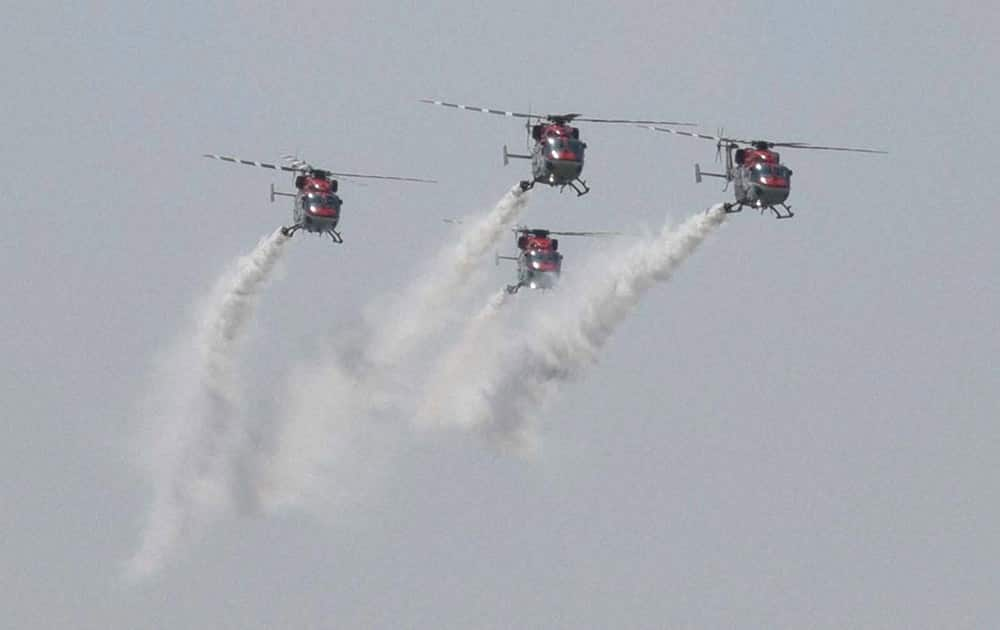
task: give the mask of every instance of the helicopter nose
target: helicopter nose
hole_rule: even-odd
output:
[[[582,163],[578,161],[561,159],[554,159],[547,162],[550,172],[560,178],[572,178],[578,176],[582,169]]]
[[[542,271],[534,273],[532,281],[533,288],[539,288],[546,289],[554,287],[558,280],[558,273],[554,271]]]
[[[767,186],[755,186],[754,191],[756,198],[762,203],[766,205],[773,205],[783,203],[789,196],[789,187]]]

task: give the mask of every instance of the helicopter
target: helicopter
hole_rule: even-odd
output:
[[[343,238],[336,228],[341,215],[342,199],[337,195],[338,185],[337,177],[375,179],[427,183],[437,183],[433,180],[416,178],[334,172],[317,168],[293,156],[285,156],[286,166],[213,154],[203,154],[203,157],[275,170],[286,171],[297,174],[294,181],[296,193],[276,191],[272,182],[270,189],[270,202],[274,202],[277,196],[291,197],[295,199],[293,209],[293,225],[280,228],[283,235],[291,237],[300,229],[322,235],[329,235],[335,243],[343,243]]]
[[[792,170],[780,162],[780,154],[772,150],[776,147],[883,154],[888,153],[882,150],[861,148],[822,146],[801,142],[777,142],[757,140],[747,140],[725,137],[721,133],[717,136],[706,135],[687,131],[653,126],[646,126],[651,130],[711,140],[717,143],[717,161],[724,147],[726,151],[726,173],[712,173],[702,171],[699,164],[695,164],[695,178],[697,183],[701,183],[703,177],[725,178],[727,188],[730,181],[734,183],[735,203],[725,203],[725,211],[731,213],[739,212],[745,207],[760,209],[761,215],[766,210],[771,210],[777,219],[793,218],[794,214],[785,202],[789,195]]]
[[[559,241],[551,236],[578,236],[595,237],[614,236],[620,234],[615,232],[560,232],[543,229],[535,229],[524,226],[518,226],[511,229],[516,235],[516,243],[520,253],[516,256],[506,256],[496,255],[496,265],[501,260],[512,260],[517,261],[518,280],[516,284],[506,286],[507,293],[514,294],[522,287],[533,289],[551,289],[555,287],[561,272],[562,254],[558,252]]]
[[[564,190],[568,185],[581,197],[591,189],[580,177],[584,164],[584,155],[587,144],[580,139],[579,129],[569,124],[574,121],[621,124],[693,126],[693,123],[669,121],[647,121],[582,117],[576,113],[540,115],[476,107],[430,99],[420,99],[421,102],[453,108],[526,119],[527,140],[529,154],[509,154],[507,146],[503,146],[503,164],[508,166],[510,158],[532,160],[532,179],[520,181],[521,190],[528,191],[538,182]]]

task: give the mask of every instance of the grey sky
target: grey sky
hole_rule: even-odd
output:
[[[995,186],[991,141],[997,125],[1000,8],[990,3],[723,3],[293,3],[289,6],[109,3],[93,6],[22,2],[3,8],[0,188],[7,224],[0,254],[1,312],[0,599],[9,627],[170,628],[993,627],[1000,621],[994,582],[1000,563],[997,517],[1000,395]],[[375,484],[352,493],[350,469],[342,477],[351,502],[218,522],[154,578],[134,586],[122,580],[122,566],[136,549],[151,498],[135,466],[138,406],[154,358],[183,330],[190,311],[229,263],[290,216],[285,203],[267,203],[267,187],[290,183],[265,171],[203,160],[204,151],[271,161],[290,151],[330,169],[438,178],[438,186],[342,183],[344,246],[296,236],[256,315],[244,370],[255,392],[248,403],[264,417],[282,408],[285,380],[399,291],[454,232],[439,219],[487,211],[526,171],[499,163],[502,144],[521,149],[524,130],[511,120],[420,105],[421,96],[510,109],[693,120],[738,136],[887,148],[888,157],[785,150],[782,157],[794,171],[791,222],[737,214],[668,283],[654,289],[611,340],[597,365],[544,408],[541,451],[528,460],[497,453],[477,435],[457,431],[396,435]],[[624,127],[588,125],[587,197],[536,189],[522,218],[551,229],[656,229],[728,198],[715,182],[694,184],[692,162],[710,166],[716,149],[708,142]],[[564,241],[567,281],[606,245]],[[514,271],[482,260],[493,288],[512,281]],[[526,312],[559,295],[527,295],[518,307]]]

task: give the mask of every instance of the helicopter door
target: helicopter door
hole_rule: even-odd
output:
[[[296,201],[293,210],[293,212],[296,223],[302,223],[307,215],[308,205],[308,198],[304,195],[300,195]]]

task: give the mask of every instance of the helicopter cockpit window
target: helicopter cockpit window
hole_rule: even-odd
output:
[[[550,150],[559,152],[568,151],[574,153],[577,159],[581,159],[586,145],[582,141],[570,138],[558,137],[548,138],[548,142]]]
[[[545,251],[537,251],[533,250],[528,252],[528,256],[531,261],[538,262],[555,262],[558,260],[558,256],[555,252]]]
[[[787,178],[792,174],[789,168],[779,164],[765,164],[757,163],[754,168],[754,175],[762,177],[765,176],[769,176]]]
[[[307,197],[306,200],[306,204],[311,206],[332,207],[336,205],[333,195],[318,195],[314,194]]]

